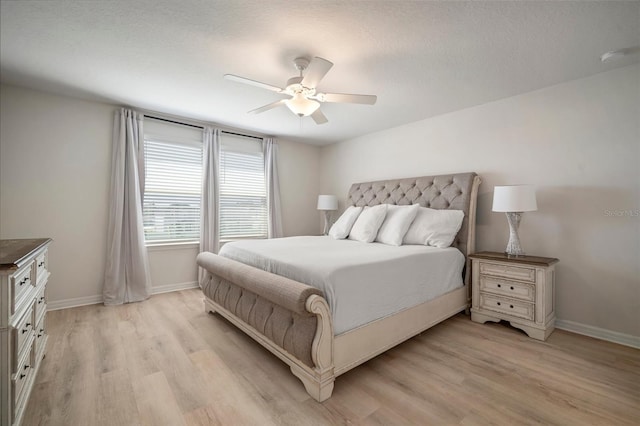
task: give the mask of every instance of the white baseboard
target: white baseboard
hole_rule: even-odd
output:
[[[47,310],[51,311],[76,307],[97,304],[103,303],[103,295],[94,295],[83,297],[51,301],[47,301]],[[152,295],[189,289],[195,288],[199,287],[198,282],[194,281],[192,282],[188,282],[156,286],[152,287]]]
[[[89,296],[74,298],[51,301],[52,300],[47,301],[47,310],[51,311],[70,308],[88,305],[98,304],[103,302],[103,295],[92,295],[94,296]]]
[[[556,328],[595,338],[631,347],[640,349],[640,337],[613,331],[593,326],[566,320],[556,319],[555,324]]]
[[[192,282],[188,282],[164,285],[152,287],[152,294],[159,294],[163,293],[183,290],[195,288],[199,287],[197,280]]]

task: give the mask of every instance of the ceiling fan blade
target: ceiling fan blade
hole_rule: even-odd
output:
[[[318,109],[313,113],[311,115],[312,119],[316,122],[315,123],[319,125],[324,124],[328,122],[328,120],[325,115],[324,115],[320,109]]]
[[[224,74],[224,78],[228,80],[250,85],[261,88],[269,90],[276,92],[281,92],[284,90],[278,87],[257,81],[242,77],[231,74]]]
[[[315,88],[317,85],[332,67],[333,63],[325,59],[318,57],[313,58],[305,72],[304,79],[300,82],[303,86],[311,88]]]
[[[264,112],[277,107],[285,104],[286,99],[282,99],[253,110],[252,110],[247,113],[258,114]]]
[[[328,93],[324,94],[321,93],[316,95],[316,98],[322,102],[345,103],[363,104],[372,105],[376,103],[377,99],[376,95],[345,94],[332,93]]]

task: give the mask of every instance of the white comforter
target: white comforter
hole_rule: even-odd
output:
[[[220,255],[316,287],[323,292],[333,314],[334,332],[337,335],[375,320],[437,297],[462,286],[462,270],[465,260],[461,252],[454,248],[443,249],[419,245],[391,246],[379,243],[368,244],[350,240],[336,240],[330,237],[303,236],[264,240],[247,240],[225,244],[220,251]]]

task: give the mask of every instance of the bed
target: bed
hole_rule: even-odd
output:
[[[403,282],[413,277],[429,276],[423,270],[408,270],[424,262],[420,256],[428,256],[431,248],[424,246],[385,247],[378,243],[367,244],[350,241],[336,241],[328,237],[299,237],[258,242],[240,242],[221,251],[221,255],[205,252],[198,254],[197,263],[208,272],[202,284],[206,311],[220,314],[265,347],[290,366],[291,372],[301,380],[306,390],[315,400],[322,402],[331,396],[336,377],[440,322],[462,311],[468,311],[470,304],[470,263],[467,256],[474,251],[476,199],[480,178],[474,172],[362,183],[351,185],[346,205],[371,206],[382,204],[418,204],[435,209],[463,210],[464,214],[462,225],[450,249],[437,249],[438,263],[446,261],[459,262],[459,276],[453,279],[446,272],[434,277],[430,286],[441,285],[440,295],[421,298],[413,296],[399,297],[404,304],[389,307],[370,298],[377,293],[362,288],[384,290],[384,280],[376,284],[374,278],[386,270],[387,280],[394,277]],[[322,269],[323,265],[335,262],[320,253],[333,253],[334,260],[345,257],[334,253],[344,247],[345,253],[352,252],[352,244],[359,245],[362,254],[354,254],[356,261],[365,264],[368,257],[374,260],[368,267],[384,267],[367,275],[337,260],[332,270]],[[359,317],[360,309],[349,309],[354,306],[373,306],[373,317]],[[301,248],[295,258],[287,254],[291,244],[295,247],[310,247],[311,255]],[[335,295],[336,290],[352,284],[355,290],[344,296]],[[328,278],[339,285],[331,286],[316,281]],[[254,257],[255,253],[262,250],[267,257]]]

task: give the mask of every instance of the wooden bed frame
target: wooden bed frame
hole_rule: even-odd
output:
[[[211,253],[200,253],[197,263],[208,271],[207,278],[201,285],[205,294],[205,311],[218,313],[242,330],[290,366],[292,373],[302,381],[306,390],[315,400],[322,402],[331,396],[335,378],[381,353],[462,311],[468,312],[470,305],[470,263],[467,256],[474,252],[476,204],[477,194],[481,179],[474,173],[457,174],[355,184],[351,188],[348,199],[349,205],[404,204],[420,203],[424,207],[464,210],[465,214],[463,225],[453,245],[462,251],[466,258],[464,286],[434,299],[335,336],[333,332],[332,318],[328,303],[317,290],[304,284],[257,269]],[[287,340],[286,335],[304,335],[306,328],[310,334],[308,339],[298,339],[309,344],[301,349],[298,341]],[[285,331],[280,330],[268,321],[275,311],[280,321],[288,324]],[[268,309],[266,317],[253,312]]]

